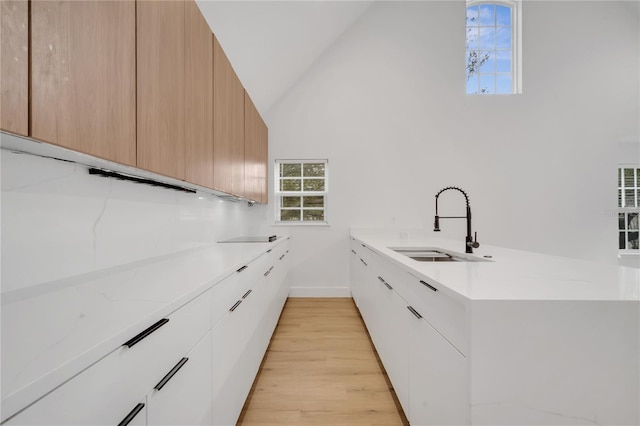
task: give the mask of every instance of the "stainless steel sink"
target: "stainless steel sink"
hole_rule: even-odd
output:
[[[440,248],[430,247],[387,247],[390,249],[398,253],[420,262],[486,262],[488,260],[445,250]]]

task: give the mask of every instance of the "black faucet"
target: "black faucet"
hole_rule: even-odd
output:
[[[457,187],[446,187],[441,190],[435,195],[436,200],[436,204],[434,228],[435,233],[440,231],[439,224],[439,218],[466,218],[467,230],[466,242],[465,247],[465,253],[473,253],[473,248],[477,248],[480,245],[477,241],[477,232],[474,237],[476,238],[472,239],[471,234],[471,211],[469,202],[469,198],[464,190]],[[466,202],[466,216],[456,216],[440,217],[438,214],[438,198],[440,194],[448,190],[456,190],[460,192],[464,195]]]

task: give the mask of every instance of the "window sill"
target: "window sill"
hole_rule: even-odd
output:
[[[296,226],[296,227],[300,226],[321,227],[327,227],[332,226],[327,222],[296,222],[292,221],[290,222],[276,222],[275,221],[274,226]]]

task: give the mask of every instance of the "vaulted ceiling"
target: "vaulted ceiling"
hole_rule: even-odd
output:
[[[259,111],[263,114],[285,93],[330,45],[371,5],[372,1],[229,1],[197,0],[198,5],[233,65],[235,70]]]

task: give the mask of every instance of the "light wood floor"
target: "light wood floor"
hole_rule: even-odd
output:
[[[333,426],[350,425],[408,425],[368,336],[366,329],[352,299],[348,298],[294,298],[287,301],[257,377],[237,425],[247,426],[254,425],[329,425]]]

